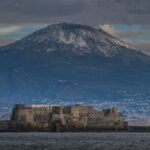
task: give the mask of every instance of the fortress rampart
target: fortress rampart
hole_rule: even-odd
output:
[[[16,129],[20,131],[24,130],[37,131],[35,130],[42,131],[73,131],[96,130],[103,130],[105,129],[110,130],[127,129],[127,123],[124,119],[122,113],[117,111],[118,110],[114,107],[113,107],[109,109],[104,109],[100,111],[96,109],[95,109],[91,106],[86,106],[80,105],[78,104],[69,106],[53,105],[18,105],[18,104],[14,106],[12,113],[11,120],[9,124],[12,130],[16,130]]]

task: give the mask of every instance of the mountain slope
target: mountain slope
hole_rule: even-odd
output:
[[[146,104],[149,104],[150,94],[149,90],[150,86],[150,82],[149,78],[150,74],[150,57],[141,53],[114,37],[100,29],[95,29],[89,26],[61,23],[63,24],[57,24],[51,25],[32,34],[20,40],[13,44],[0,48],[0,88],[1,102],[4,104],[9,103],[7,104],[21,103],[46,103],[52,101],[69,102],[69,103],[77,101],[100,105],[101,106],[114,104],[120,106],[124,104],[125,109],[132,111],[133,106],[137,105],[136,111],[140,110],[142,114],[146,113],[143,108]],[[130,101],[131,106],[128,106],[128,101]],[[147,110],[146,114],[150,114]]]

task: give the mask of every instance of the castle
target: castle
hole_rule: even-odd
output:
[[[11,122],[15,124],[13,125],[18,127],[16,128],[39,129],[51,131],[64,131],[81,130],[85,129],[89,130],[96,129],[94,130],[101,129],[123,129],[127,128],[127,123],[128,122],[124,121],[123,115],[122,113],[117,111],[118,110],[114,107],[113,107],[109,109],[104,109],[100,111],[91,106],[85,106],[77,104],[75,105],[68,106],[54,105],[15,105],[12,114],[11,118]]]

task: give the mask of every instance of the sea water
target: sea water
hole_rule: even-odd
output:
[[[97,133],[93,132],[89,133],[48,133],[50,132],[45,133],[41,132],[42,133],[36,133],[32,132],[34,133],[0,133],[0,150],[150,150],[150,133]]]

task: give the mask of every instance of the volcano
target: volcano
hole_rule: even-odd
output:
[[[7,105],[18,103],[41,103],[58,102],[66,103],[81,102],[96,105],[102,107],[106,105],[116,105],[121,108],[127,113],[134,115],[138,113],[145,115],[149,115],[150,113],[149,105],[150,95],[150,57],[137,50],[120,40],[100,29],[93,28],[89,26],[75,24],[61,23],[47,26],[46,28],[39,30],[20,40],[14,43],[0,48],[0,101],[3,108]]]

